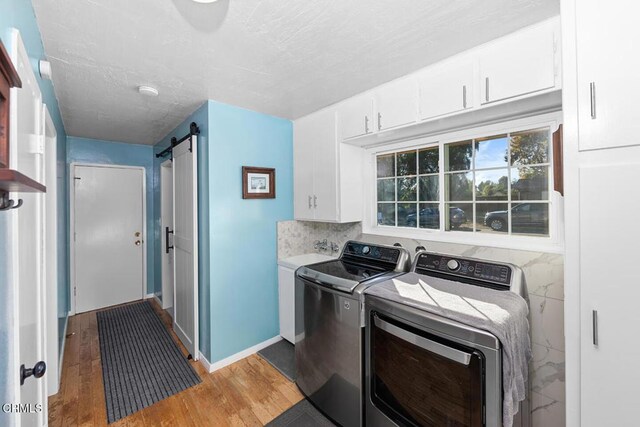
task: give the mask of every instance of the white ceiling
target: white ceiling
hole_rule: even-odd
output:
[[[222,0],[206,6],[189,0],[33,0],[47,55],[52,64],[54,85],[68,135],[145,144],[156,143],[208,98],[285,118],[296,118],[467,49],[559,13],[559,0]],[[139,95],[135,88],[141,84],[151,84],[160,90],[159,98],[149,98]]]

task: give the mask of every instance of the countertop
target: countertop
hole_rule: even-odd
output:
[[[337,258],[337,254],[333,256],[325,254],[315,253],[311,253],[307,254],[299,255],[278,260],[278,265],[295,270],[301,266],[313,264],[325,261],[332,260]]]

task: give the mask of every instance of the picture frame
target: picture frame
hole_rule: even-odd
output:
[[[271,168],[244,166],[242,168],[242,199],[271,199],[276,197],[275,176],[275,169]]]

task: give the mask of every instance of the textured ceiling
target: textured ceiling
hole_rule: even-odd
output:
[[[47,55],[52,64],[54,85],[68,135],[145,144],[153,144],[170,131],[207,98],[286,118],[296,118],[467,49],[559,13],[559,0],[222,0],[206,5],[187,0],[33,0]],[[142,97],[135,89],[140,84],[155,85],[161,93],[157,98]]]

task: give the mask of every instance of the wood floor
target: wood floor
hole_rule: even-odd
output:
[[[260,426],[267,423],[303,398],[295,385],[256,354],[209,374],[199,362],[190,362],[202,379],[202,383],[155,404],[110,425],[114,427],[135,426]],[[99,345],[96,312],[89,312],[70,317],[67,332],[75,334],[68,337],[65,346],[61,387],[59,393],[49,398],[49,423],[50,427],[89,426],[106,426],[106,412]],[[154,308],[160,315],[166,325],[171,329],[171,318],[153,301]],[[186,356],[186,351],[172,331],[172,335]]]

